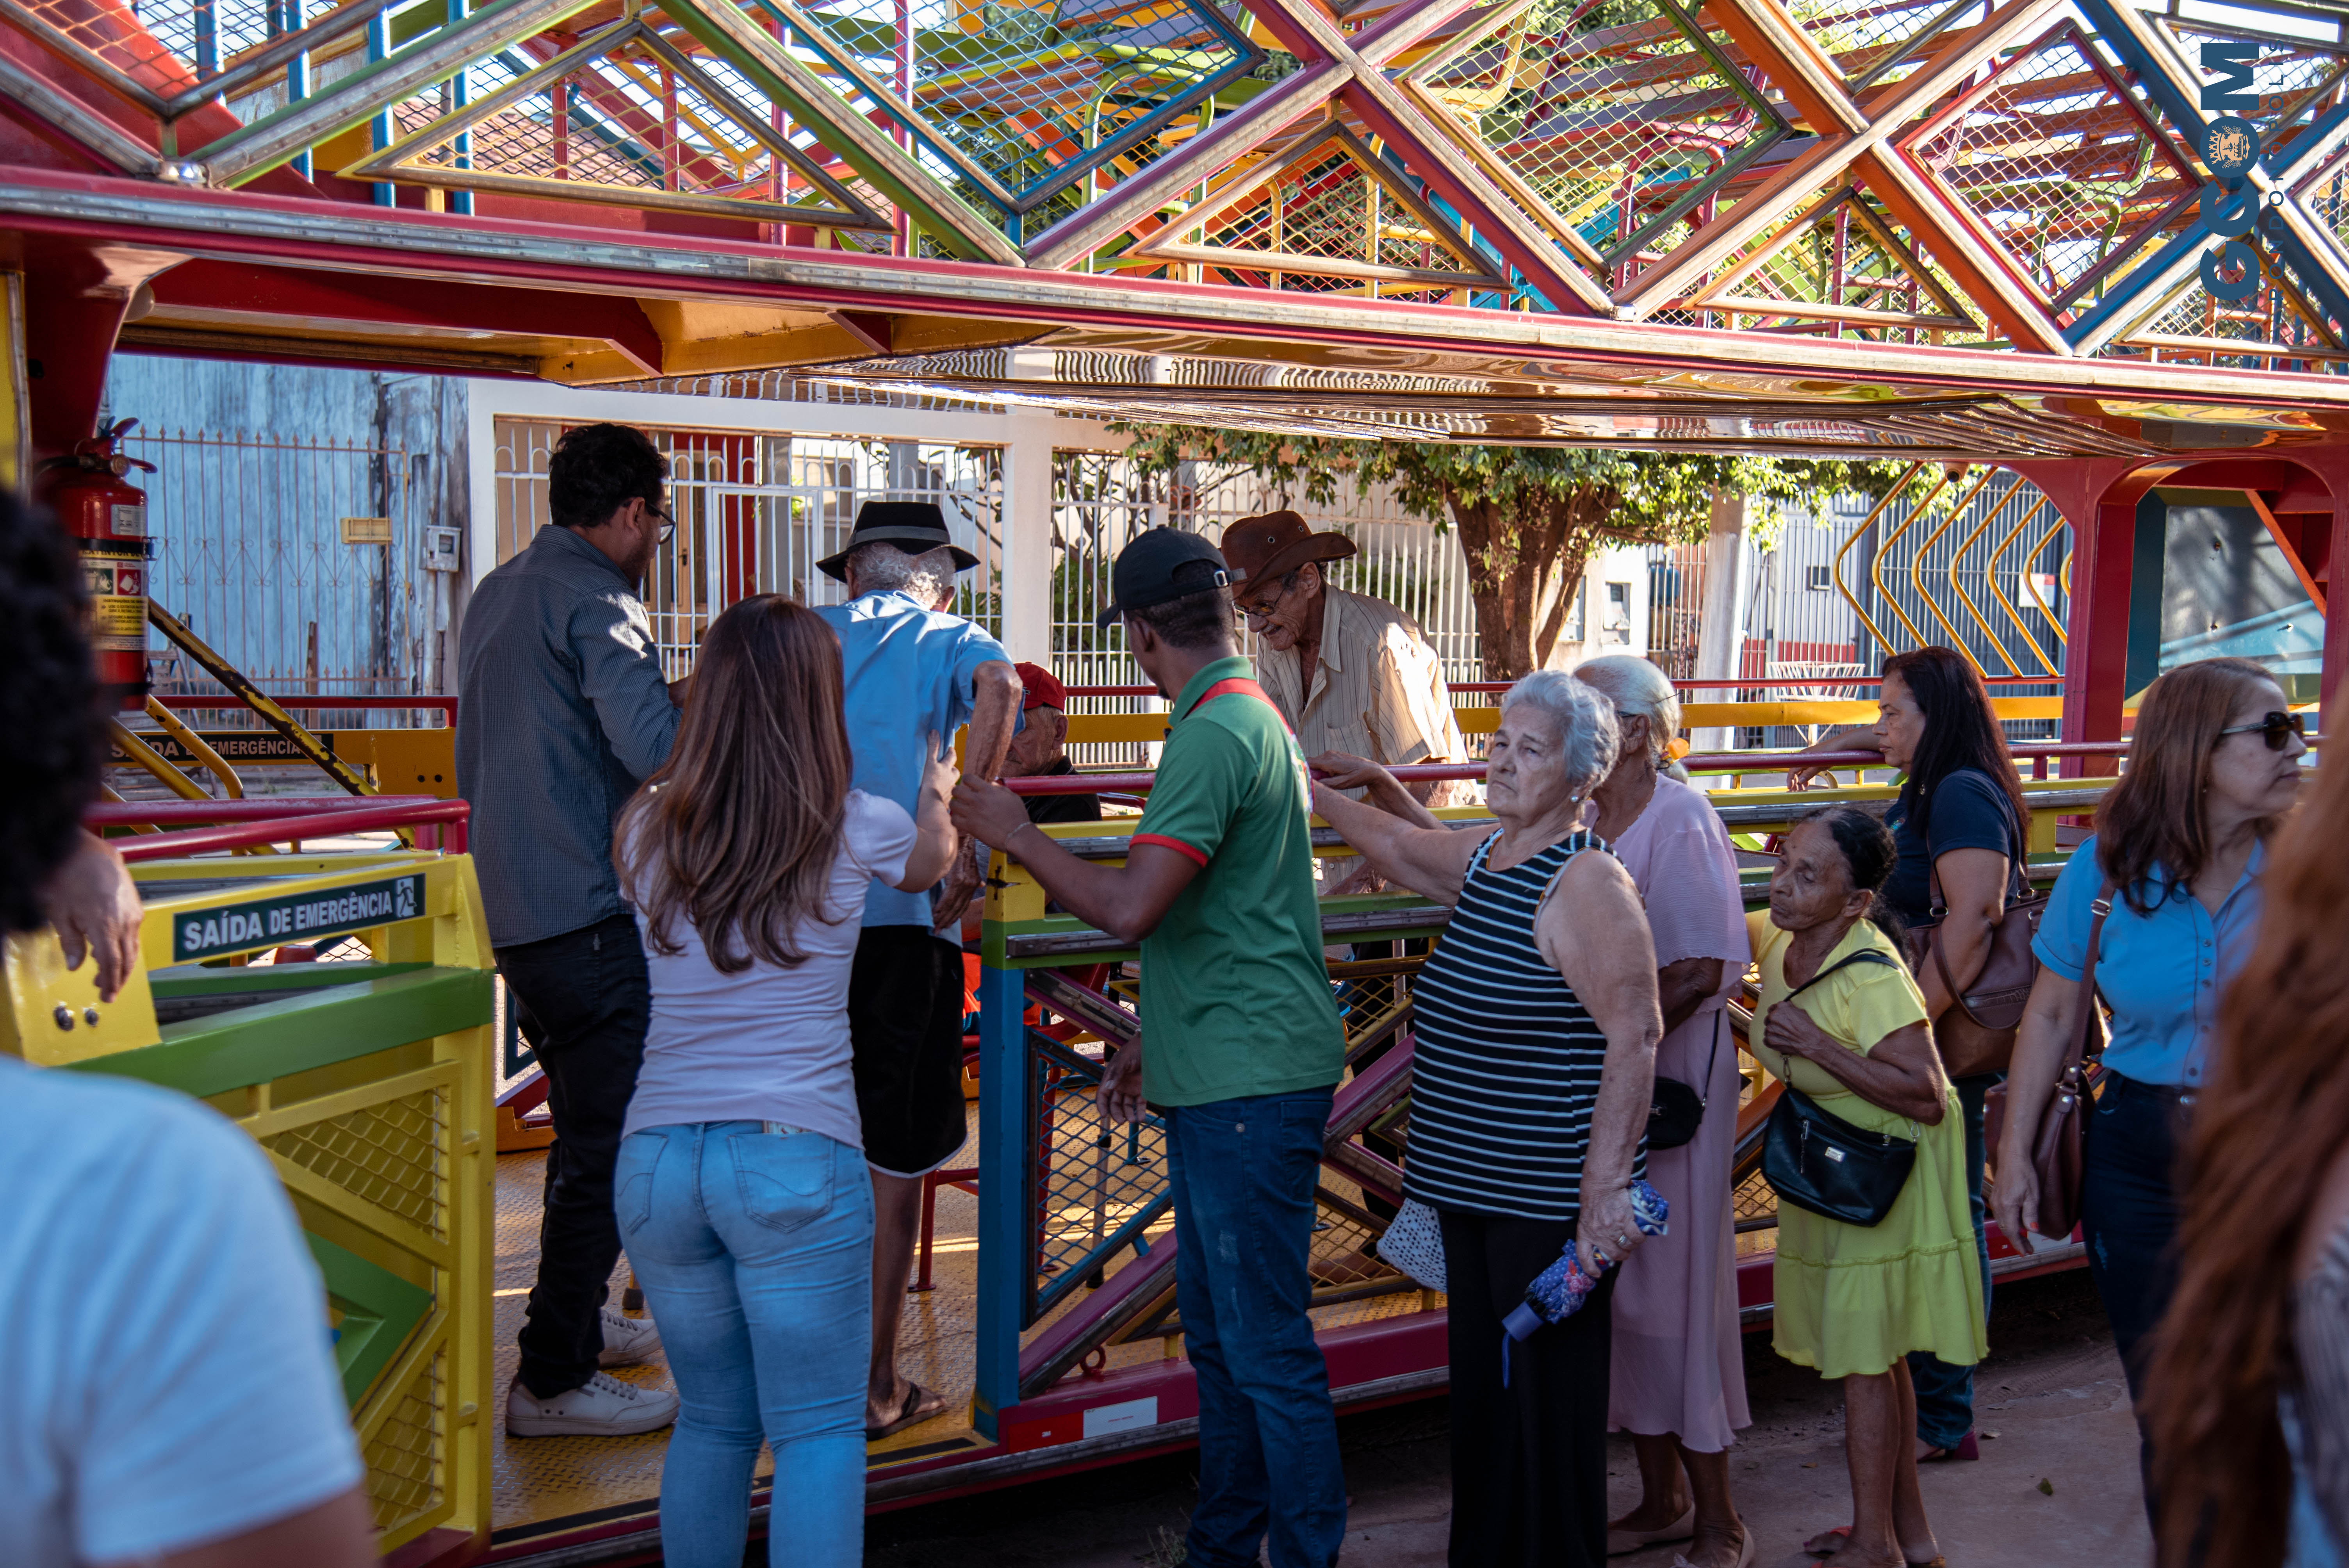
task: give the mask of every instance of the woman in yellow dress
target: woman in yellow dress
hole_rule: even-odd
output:
[[[1896,1204],[1879,1224],[1863,1228],[1781,1202],[1775,1275],[1775,1347],[1784,1357],[1845,1383],[1847,1458],[1854,1496],[1854,1525],[1814,1540],[1813,1552],[1832,1552],[1829,1568],[1898,1568],[1942,1561],[1923,1509],[1914,1450],[1915,1398],[1905,1356],[1924,1349],[1951,1366],[1972,1366],[1986,1353],[1959,1102],[1933,1047],[1924,1000],[1885,929],[1876,894],[1897,860],[1891,835],[1865,811],[1841,805],[1809,814],[1787,836],[1771,882],[1769,927],[1756,934],[1763,991],[1755,1022],[1756,1055],[1767,1069],[1846,1123],[1917,1141],[1916,1162]],[[1846,961],[1871,948],[1892,961]]]

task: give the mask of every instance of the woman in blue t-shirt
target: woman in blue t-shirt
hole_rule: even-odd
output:
[[[1914,933],[1931,927],[1949,976],[1961,992],[1981,973],[2006,904],[2017,893],[2026,850],[2023,788],[1984,683],[1971,661],[1949,647],[1934,645],[1889,657],[1883,666],[1877,723],[1827,736],[1814,749],[1870,745],[1905,776],[1900,793],[1885,817],[1899,856],[1881,894]],[[1924,1351],[1909,1357],[1917,1398],[1919,1460],[1978,1459],[1972,1416],[1972,1367],[1944,1364]],[[1991,1293],[1984,1200],[1984,1100],[2002,1075],[1987,1072],[1953,1079],[1964,1115],[1967,1177],[1987,1315]],[[1916,978],[1932,1017],[1941,1019],[1954,1000],[1939,962],[1920,962]]]
[[[2021,1247],[2038,1222],[2040,1194],[2030,1150],[2075,1027],[2095,905],[2109,901],[2095,954],[2095,985],[2111,1015],[2101,1083],[2085,1120],[2080,1212],[2089,1265],[2110,1320],[2134,1398],[2141,1387],[2140,1345],[2164,1313],[2174,1284],[2171,1257],[2182,1202],[2176,1185],[2180,1135],[2212,1064],[2222,992],[2250,954],[2259,926],[2266,842],[2297,798],[2305,748],[2283,692],[2265,668],[2246,659],[2219,658],[2184,665],[2155,680],[2139,712],[2124,774],[2097,809],[2097,833],[2078,846],[2058,881],[2033,945],[2043,965],[2016,1038],[1993,1206],[2002,1232]]]

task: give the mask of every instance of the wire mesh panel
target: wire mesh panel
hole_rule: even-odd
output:
[[[1155,1115],[1138,1124],[1113,1123],[1097,1103],[1098,1068],[1077,1053],[1037,1036],[1030,1057],[1030,1122],[1035,1150],[1033,1275],[1026,1322],[1032,1324],[1166,1214],[1172,1201],[1164,1124]]]
[[[1992,77],[1902,141],[1904,151],[1933,175],[2057,308],[2081,297],[2183,212],[2200,192],[2201,181],[2168,134],[2153,120],[2077,27],[2066,22],[2013,57]]]
[[[890,232],[895,221],[870,189],[829,171],[812,132],[796,127],[734,65],[695,52],[691,37],[635,18],[564,47],[551,35],[486,57],[462,77],[427,88],[394,108],[397,143],[350,170],[413,183],[529,193]]]
[[[398,695],[420,690],[429,591],[418,537],[419,469],[427,458],[395,448],[269,439],[243,435],[177,432],[129,437],[121,450],[158,466],[143,481],[156,552],[150,580],[154,599],[243,673],[271,691],[296,688],[326,694]],[[150,654],[150,674],[162,693],[218,690],[208,676],[172,654]]]
[[[843,97],[862,108],[895,100],[913,110],[918,155],[937,179],[975,208],[1007,219],[1033,212],[1032,227],[1074,207],[1084,190],[1128,177],[1208,124],[1213,94],[1260,67],[1266,57],[1221,10],[1200,0],[821,0],[817,4],[774,7],[791,21],[789,46]]]
[[[1978,21],[1982,8],[1980,0],[1795,0],[1787,7],[1792,16],[1831,59],[1855,88],[1897,81],[1923,60],[1926,44],[1959,21]]]
[[[678,528],[657,553],[645,597],[668,678],[689,675],[701,635],[718,614],[752,593],[778,593],[812,605],[844,603],[845,586],[822,573],[817,563],[844,548],[859,507],[871,500],[921,500],[939,505],[954,542],[978,557],[978,566],[959,575],[952,610],[1001,634],[1000,565],[1003,557],[1002,454],[997,447],[737,432],[651,429],[647,432],[670,461],[670,511]],[[499,560],[510,559],[547,520],[546,465],[564,427],[554,421],[496,420]]]
[[[1564,237],[1583,264],[1601,273],[1666,245],[1673,227],[1789,130],[1785,120],[1732,63],[1721,44],[1671,0],[1538,0],[1519,12],[1498,7],[1492,26],[1469,31],[1412,70],[1407,78],[1518,202]]]

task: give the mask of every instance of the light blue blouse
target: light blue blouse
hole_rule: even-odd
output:
[[[2139,916],[2116,889],[2098,949],[2097,984],[2112,1013],[2112,1037],[2102,1059],[2109,1069],[2141,1083],[2185,1087],[2200,1084],[2209,1068],[2221,994],[2251,954],[2261,910],[2265,845],[2261,844],[2214,916],[2189,891],[2179,889]],[[2094,835],[2079,845],[2060,875],[2033,946],[2042,964],[2066,979],[2078,980],[2085,964],[2094,903],[2104,882]]]

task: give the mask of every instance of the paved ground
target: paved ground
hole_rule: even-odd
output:
[[[1978,1419],[1985,1439],[1982,1463],[1930,1466],[1925,1477],[1929,1511],[1951,1568],[2014,1564],[2134,1568],[2150,1556],[2137,1478],[2136,1433],[2102,1312],[2084,1271],[2009,1286],[1998,1293],[1991,1330],[1993,1355],[1979,1377]],[[1181,1456],[877,1517],[870,1524],[868,1564],[889,1568],[1174,1568],[1195,1480],[1191,1460]],[[1764,1568],[1807,1568],[1799,1543],[1814,1532],[1848,1521],[1839,1391],[1772,1355],[1765,1334],[1747,1336],[1748,1385],[1756,1425],[1744,1435],[1733,1468],[1740,1507],[1757,1533]],[[1450,1506],[1445,1411],[1440,1400],[1363,1414],[1343,1424],[1352,1502],[1346,1568],[1441,1568]],[[1628,1508],[1638,1482],[1627,1443],[1611,1467],[1619,1506]],[[1615,1560],[1626,1568],[1669,1568],[1676,1551],[1668,1546]]]

